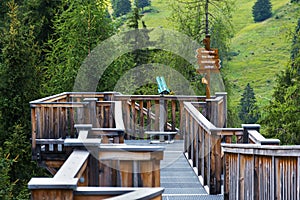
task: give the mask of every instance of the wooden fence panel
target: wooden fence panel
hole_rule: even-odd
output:
[[[299,170],[300,166],[299,164],[300,146],[277,146],[263,145],[241,144],[223,144],[225,160],[225,164],[224,195],[225,199],[241,199],[270,200],[277,199],[283,200],[287,199],[292,200],[299,200],[299,193],[300,181]]]

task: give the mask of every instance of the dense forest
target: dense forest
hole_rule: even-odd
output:
[[[0,7],[0,139],[0,199],[30,199],[27,187],[28,180],[34,176],[48,175],[31,160],[30,127],[30,113],[29,102],[42,97],[66,91],[72,91],[78,70],[85,58],[89,56],[95,47],[107,39],[123,31],[142,29],[142,42],[148,42],[152,29],[147,27],[147,21],[143,21],[143,15],[146,11],[145,7],[151,6],[151,1],[145,0],[126,1],[120,0],[114,0],[110,2],[102,0],[0,0]],[[261,122],[264,127],[264,134],[270,137],[277,137],[285,144],[300,144],[300,57],[300,19],[292,34],[290,63],[284,71],[278,73],[274,95],[268,106],[258,113],[249,113],[249,108],[255,108],[255,97],[250,85],[246,87],[239,109],[231,108],[229,114],[232,124],[251,118],[251,123]],[[149,48],[143,48],[121,55],[107,67],[97,86],[97,91],[112,91],[125,73],[139,66],[155,63],[169,66],[180,73],[192,86],[195,94],[204,94],[205,90],[200,81],[201,77],[195,72],[195,67],[178,55],[164,50]],[[174,0],[171,7],[172,14],[169,20],[176,24],[176,30],[192,38],[200,44],[208,29],[203,22],[205,18],[205,4],[201,1],[187,0],[178,2]],[[230,58],[229,44],[232,33],[231,15],[233,11],[233,0],[224,1],[212,0],[210,13],[210,33],[212,37],[212,46],[220,48],[222,63]],[[151,79],[148,82],[135,90],[133,94],[157,94],[157,87]],[[223,77],[230,100],[230,84],[227,79]],[[131,38],[131,45],[135,45],[140,42],[140,38]]]

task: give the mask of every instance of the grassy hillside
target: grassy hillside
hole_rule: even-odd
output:
[[[231,50],[235,56],[227,63],[223,71],[233,86],[233,95],[232,99],[234,104],[238,104],[241,95],[247,83],[249,83],[253,88],[260,106],[265,105],[271,97],[275,79],[275,75],[287,65],[290,55],[290,48],[291,42],[288,37],[295,27],[297,20],[297,16],[300,10],[299,5],[291,4],[290,5],[289,0],[272,0],[273,12],[273,17],[261,23],[254,23],[253,21],[251,9],[255,1],[241,0],[236,3],[237,10],[233,16],[233,21],[236,31],[231,43]]]
[[[230,61],[224,64],[222,71],[227,77],[233,86],[232,104],[237,105],[248,81],[253,88],[260,106],[264,105],[271,99],[274,82],[277,73],[285,67],[289,61],[291,40],[288,37],[295,27],[300,11],[300,4],[289,4],[290,0],[271,0],[272,5],[273,17],[261,23],[253,23],[252,10],[255,0],[241,0],[236,2],[236,8],[233,14],[233,23],[235,30],[235,35],[231,43],[231,51],[234,56]],[[152,0],[152,6],[146,10],[151,8],[152,12],[146,13],[144,19],[149,27],[156,27],[160,26],[172,29],[175,25],[166,19],[171,15],[170,0]]]

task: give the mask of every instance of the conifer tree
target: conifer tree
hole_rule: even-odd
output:
[[[47,88],[48,95],[73,90],[74,82],[79,68],[84,60],[90,53],[93,48],[102,41],[109,37],[114,31],[113,25],[111,20],[108,16],[107,9],[107,5],[102,0],[90,1],[73,1],[63,0],[61,10],[63,10],[61,14],[56,16],[54,23],[54,38],[52,38],[47,42],[51,49],[47,55],[47,76],[44,83]]]
[[[135,3],[136,7],[141,8],[143,11],[144,7],[150,6],[151,5],[151,1],[149,0],[135,0]]]
[[[255,22],[260,22],[265,20],[272,16],[272,5],[270,1],[271,0],[257,0],[252,9],[252,11],[253,17]]]
[[[284,71],[279,74],[277,78],[272,101],[270,103],[265,110],[269,110],[268,111],[261,122],[267,127],[264,130],[264,134],[268,137],[274,137],[280,139],[281,144],[300,144],[300,136],[299,132],[300,128],[300,60],[299,45],[300,47],[299,22],[295,32],[295,36],[293,42],[291,53],[291,63]]]
[[[6,24],[1,31],[1,37],[0,44],[1,48],[0,71],[0,162],[0,172],[1,176],[0,187],[0,199],[28,199],[29,195],[26,186],[30,178],[34,173],[35,165],[31,162],[30,125],[30,108],[28,102],[39,97],[40,88],[40,83],[39,68],[38,68],[40,52],[39,48],[36,44],[32,26],[25,25],[19,7],[14,0],[10,0],[7,5],[8,12]],[[3,184],[6,188],[2,189]]]
[[[119,17],[128,13],[131,11],[131,4],[130,0],[111,0],[113,10],[113,14],[115,17]]]
[[[246,85],[244,92],[240,101],[240,106],[239,117],[242,122],[242,123],[251,124],[256,123],[259,117],[258,112],[257,114],[258,108],[256,104],[256,100],[254,92],[249,83]]]

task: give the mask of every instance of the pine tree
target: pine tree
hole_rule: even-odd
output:
[[[248,83],[244,90],[244,92],[240,101],[240,106],[239,117],[242,122],[247,124],[251,124],[256,123],[259,117],[259,116],[258,112],[257,114],[258,108],[256,104],[256,100],[254,92],[249,83]]]
[[[271,0],[257,0],[253,7],[252,6],[252,11],[253,17],[255,22],[260,22],[265,20],[272,16],[272,5],[270,1]]]
[[[119,17],[128,13],[131,11],[131,4],[130,0],[111,0],[113,10],[113,14],[115,17]]]
[[[149,0],[135,0],[135,6],[142,9],[143,11],[144,7],[146,7],[151,5],[151,1]]]

